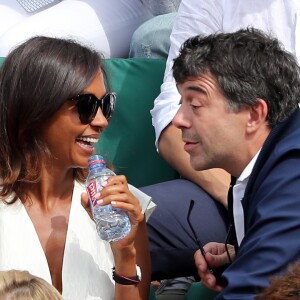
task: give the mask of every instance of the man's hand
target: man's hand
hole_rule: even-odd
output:
[[[218,292],[222,291],[223,287],[217,284],[217,279],[212,273],[211,269],[223,267],[230,262],[226,251],[225,244],[221,243],[211,242],[204,246],[205,253],[205,257],[201,254],[200,250],[196,250],[194,257],[196,266],[198,270],[198,273],[201,278],[201,283],[209,288]],[[231,260],[233,260],[235,256],[234,246],[230,245],[227,245],[229,253]]]

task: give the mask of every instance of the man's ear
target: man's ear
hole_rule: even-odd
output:
[[[255,104],[249,109],[249,118],[247,124],[247,129],[248,133],[252,133],[257,130],[262,126],[266,126],[267,122],[268,106],[265,100],[258,98],[260,99],[257,99]]]

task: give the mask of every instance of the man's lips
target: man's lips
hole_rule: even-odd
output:
[[[198,142],[183,140],[184,142],[184,149],[186,152],[190,152],[196,148],[198,144]]]

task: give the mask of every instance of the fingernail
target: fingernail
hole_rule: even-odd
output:
[[[103,181],[105,182],[101,182],[103,183],[100,185],[105,186],[107,185],[107,181]]]
[[[111,201],[111,203],[112,205],[116,205],[118,203],[115,201]]]
[[[99,203],[99,205],[103,203],[103,199],[99,199],[97,202],[98,205]]]
[[[101,194],[102,193],[98,192],[95,194],[95,198],[100,198]]]

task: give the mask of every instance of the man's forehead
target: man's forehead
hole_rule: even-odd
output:
[[[177,86],[178,90],[181,89],[194,91],[199,92],[205,92],[207,87],[220,90],[220,87],[218,82],[216,78],[213,74],[209,73],[206,72],[194,77],[189,77],[185,80],[183,82],[177,83]]]

